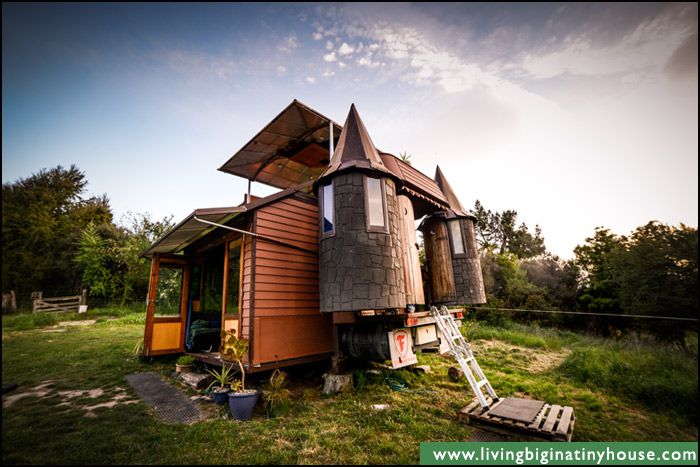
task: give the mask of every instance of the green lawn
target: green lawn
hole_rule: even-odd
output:
[[[473,429],[456,421],[455,412],[471,399],[465,383],[450,382],[445,374],[452,361],[434,354],[419,355],[419,363],[431,365],[433,374],[417,375],[404,370],[398,372],[411,386],[407,392],[392,392],[381,375],[366,374],[364,389],[334,396],[322,396],[320,370],[307,368],[293,371],[291,385],[294,395],[290,413],[279,419],[267,419],[260,403],[253,421],[240,423],[225,418],[226,408],[215,409],[215,418],[189,426],[168,426],[155,419],[124,379],[128,373],[151,370],[172,379],[173,359],[142,363],[131,351],[143,334],[143,315],[114,310],[92,312],[95,325],[54,327],[57,317],[3,316],[2,349],[2,383],[17,383],[21,387],[3,396],[2,429],[2,463],[293,463],[417,463],[420,441],[464,441],[470,438]],[[577,419],[574,441],[697,440],[697,356],[668,346],[657,347],[647,342],[615,342],[555,330],[517,325],[497,327],[482,325],[464,326],[485,372],[500,396],[526,396],[575,407]],[[372,404],[388,404],[387,410],[375,411]]]

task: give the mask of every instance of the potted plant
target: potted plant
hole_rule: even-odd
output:
[[[259,396],[257,390],[245,390],[245,370],[243,364],[243,359],[247,352],[249,343],[247,339],[237,337],[235,332],[229,331],[222,331],[222,340],[221,353],[222,359],[236,362],[240,370],[241,376],[240,381],[234,380],[230,385],[231,390],[228,394],[229,408],[234,419],[241,420],[249,420],[252,416],[253,411]]]
[[[195,361],[193,357],[188,355],[182,355],[177,359],[176,364],[176,373],[182,373],[191,372],[194,366]]]
[[[263,394],[265,401],[265,408],[269,416],[274,417],[281,416],[287,413],[289,409],[289,402],[291,391],[285,387],[287,383],[287,374],[276,368],[270,377],[267,387],[263,392]]]
[[[214,381],[209,385],[207,389],[211,389],[211,393],[212,399],[215,403],[220,404],[226,403],[228,399],[229,385],[234,379],[232,374],[233,366],[228,366],[223,363],[221,371],[213,370],[207,370],[214,377]]]

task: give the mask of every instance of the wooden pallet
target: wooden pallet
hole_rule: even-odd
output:
[[[483,409],[476,399],[458,412],[458,418],[467,424],[498,433],[517,436],[526,439],[541,439],[552,441],[571,442],[575,421],[573,407],[545,404],[532,423],[527,423],[489,415],[489,411],[499,405],[503,400],[499,400],[491,407],[492,399],[488,397],[489,409]]]

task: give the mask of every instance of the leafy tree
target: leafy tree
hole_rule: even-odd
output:
[[[484,249],[491,249],[498,253],[511,253],[520,258],[528,258],[544,254],[546,250],[540,227],[536,224],[534,236],[529,230],[528,226],[524,222],[517,226],[517,210],[506,210],[502,212],[493,212],[485,208],[477,199],[473,211],[476,217],[475,228],[479,245]]]
[[[653,220],[645,225],[637,228],[616,252],[612,257],[613,270],[619,290],[619,301],[622,312],[652,315],[666,315],[698,318],[698,236],[697,229],[688,227],[682,224],[678,227],[669,226]],[[652,326],[648,323],[639,323],[668,338],[681,339],[683,334],[683,327],[676,322],[657,322]]]
[[[2,253],[3,273],[2,284],[3,290],[16,290],[19,303],[27,305],[31,290],[42,290],[47,295],[61,295],[75,292],[81,277],[75,269],[73,260],[82,229],[91,221],[98,225],[112,222],[112,216],[106,196],[83,198],[87,183],[85,175],[74,165],[67,169],[60,166],[50,169],[44,169],[24,179],[11,183],[4,183],[2,190]]]
[[[579,270],[574,261],[565,261],[553,255],[546,254],[535,258],[531,258],[521,261],[520,268],[525,271],[528,281],[546,291],[546,299],[548,304],[558,309],[570,310],[574,309],[576,305],[577,289],[579,274]]]
[[[586,238],[586,244],[577,246],[574,250],[577,265],[583,274],[580,279],[581,291],[579,298],[579,303],[585,310],[601,312],[619,312],[619,287],[613,258],[624,243],[625,238],[617,235],[602,227],[596,227],[594,237]]]
[[[82,282],[84,286],[88,287],[90,295],[104,298],[108,298],[113,295],[115,288],[115,282],[111,271],[109,267],[114,255],[113,243],[101,237],[96,228],[93,222],[90,222],[83,231],[78,244],[78,249],[75,258],[76,265],[82,272]]]

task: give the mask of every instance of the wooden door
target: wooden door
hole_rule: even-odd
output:
[[[189,278],[190,266],[184,258],[167,256],[155,254],[152,260],[149,287],[147,300],[146,323],[144,337],[144,356],[152,356],[184,352],[184,346],[188,298]]]
[[[401,220],[399,227],[403,251],[401,255],[406,295],[406,304],[425,304],[418,248],[413,207],[410,199],[406,196],[401,195],[397,197],[398,201],[399,215]]]
[[[432,303],[443,303],[454,302],[456,299],[456,290],[447,227],[444,219],[433,217],[426,220],[426,224],[423,230],[426,250],[426,261],[430,276]]]

